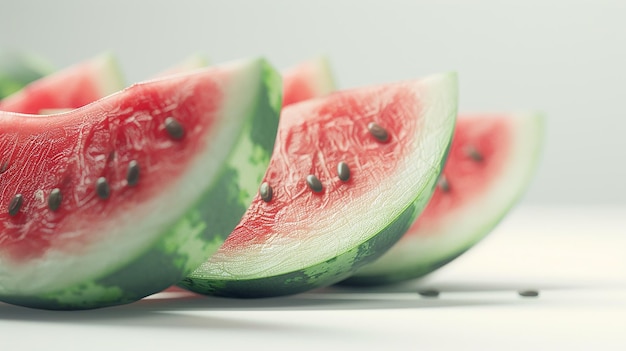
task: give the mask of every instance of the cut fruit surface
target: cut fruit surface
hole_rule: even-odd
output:
[[[398,243],[379,259],[365,266],[341,284],[348,285],[374,285],[394,283],[421,277],[448,263],[469,249],[489,233],[519,200],[529,185],[539,160],[543,142],[544,119],[542,115],[531,113],[511,114],[481,114],[461,115],[458,121],[449,156],[437,189],[425,210]]]
[[[41,114],[56,113],[62,110],[79,108],[103,97],[121,90],[125,86],[116,60],[112,55],[107,53],[64,69],[34,81],[22,89],[0,101],[0,110],[28,114]]]
[[[283,109],[272,159],[258,194],[242,220],[216,253],[179,284],[183,287],[199,293],[236,297],[262,297],[292,294],[332,284],[349,276],[358,268],[380,256],[408,229],[431,195],[451,139],[456,117],[457,85],[455,74],[442,74],[419,80],[345,91],[287,106]],[[386,132],[387,138],[381,137],[381,131]]]
[[[222,65],[134,85],[122,91],[70,112],[32,118],[28,115],[0,112],[0,190],[0,300],[24,306],[51,309],[86,309],[128,303],[162,290],[183,278],[214,252],[236,225],[252,199],[267,167],[274,142],[281,100],[280,76],[263,60],[246,60]]]
[[[335,87],[334,81],[327,59],[323,57],[319,57],[299,63],[299,64],[288,68],[282,71],[284,92],[283,99],[283,107],[294,103],[326,95],[334,91]]]

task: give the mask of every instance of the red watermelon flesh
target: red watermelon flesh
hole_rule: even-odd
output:
[[[275,136],[280,100],[280,79],[264,60],[249,60],[138,84],[70,112],[32,118],[28,115],[0,111],[0,162],[2,169],[0,178],[0,300],[32,307],[63,309],[91,308],[131,302],[177,282],[210,255],[231,231],[249,204],[249,183],[256,187],[267,165]]]
[[[28,114],[36,110],[38,114],[52,114],[68,111],[82,106],[118,91],[124,88],[122,76],[116,61],[110,53],[71,66],[63,70],[51,74],[34,81],[27,87],[0,101],[0,109],[8,111]],[[206,66],[206,60],[197,55],[193,55],[153,77],[160,78],[170,75],[188,72],[192,70]]]
[[[257,196],[237,227],[215,255],[180,283],[182,287],[204,294],[239,297],[262,297],[292,294],[331,284],[347,277],[359,267],[379,256],[403,234],[430,197],[452,134],[456,113],[456,78],[454,74],[443,74],[420,80],[345,91],[287,106],[283,109],[274,151],[264,180],[272,189],[271,199],[265,191]],[[348,165],[350,176],[342,180],[336,170],[342,161]],[[372,133],[371,123],[376,123],[388,132],[388,140],[378,133]],[[307,184],[308,175],[315,175],[321,186]]]
[[[334,85],[332,76],[327,59],[323,57],[317,57],[296,64],[281,71],[283,83],[283,107],[306,100],[326,95],[334,90]],[[172,70],[165,71],[166,74],[176,73],[180,69],[185,69],[191,64],[200,62],[196,60],[187,60],[188,64],[182,64],[178,65]],[[177,286],[172,286],[165,291],[168,292],[177,292],[185,290]]]
[[[301,64],[290,67],[282,71],[284,93],[283,94],[283,106],[285,106],[298,102],[326,95],[334,90],[334,82],[327,59],[323,57],[319,57],[299,63]]]
[[[520,199],[529,185],[537,165],[542,148],[544,121],[543,115],[534,113],[505,113],[501,114],[466,114],[459,117],[449,155],[437,188],[425,210],[398,243],[378,260],[364,267],[342,284],[349,285],[372,285],[394,283],[421,277],[448,263],[469,249],[489,233]]]
[[[124,86],[122,76],[116,61],[112,55],[107,53],[94,58],[74,65],[32,82],[21,90],[0,101],[0,110],[29,114],[54,113],[60,110],[74,109],[88,104],[100,98],[121,90]]]

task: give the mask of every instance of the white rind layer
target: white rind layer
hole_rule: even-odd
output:
[[[101,94],[100,95],[104,97],[115,93],[124,88],[125,86],[123,75],[119,66],[118,62],[112,53],[105,53],[96,58],[91,64],[97,67],[96,69],[100,74],[97,80],[98,81]]]
[[[51,249],[43,257],[16,265],[0,259],[0,295],[41,295],[87,282],[91,282],[128,263],[155,246],[160,239],[177,225],[177,220],[187,212],[198,200],[200,195],[210,188],[217,174],[222,168],[241,132],[247,116],[252,112],[261,87],[259,78],[263,68],[262,60],[236,62],[207,69],[229,72],[227,82],[220,83],[223,89],[224,104],[214,127],[206,138],[208,142],[205,149],[197,155],[181,178],[172,180],[170,184],[163,184],[163,191],[159,193],[149,202],[128,208],[121,217],[108,219],[108,224],[98,227],[99,231],[107,234],[94,234],[100,239],[76,249],[75,254]],[[93,228],[92,223],[82,223],[82,231],[78,233],[65,233],[64,235],[88,236],[87,232]]]
[[[261,244],[242,247],[238,249],[220,250],[196,270],[192,278],[196,275],[201,279],[218,280],[242,280],[274,276],[303,269],[331,259],[351,250],[375,236],[403,213],[420,196],[431,191],[428,187],[434,177],[438,176],[442,159],[451,138],[457,114],[457,78],[455,72],[428,77],[418,81],[406,83],[421,103],[421,111],[414,111],[418,120],[414,143],[406,146],[406,157],[402,158],[393,174],[375,177],[380,181],[372,191],[366,191],[358,198],[345,197],[341,203],[334,203],[321,210],[315,209],[314,213],[303,214],[302,219],[296,223],[282,223],[281,232]]]
[[[414,269],[422,269],[452,258],[468,249],[488,234],[500,220],[522,196],[532,177],[537,166],[543,144],[544,116],[536,113],[515,113],[507,117],[510,124],[512,146],[505,165],[501,173],[489,188],[478,196],[465,203],[466,206],[457,207],[440,218],[437,225],[428,225],[429,232],[422,235],[412,235],[408,233],[394,246],[379,259],[359,270],[354,276],[358,277],[391,275],[401,272],[410,272]]]
[[[323,96],[328,94],[335,90],[335,84],[328,59],[325,57],[320,57],[313,59],[310,63],[310,67],[313,71],[312,77],[316,77],[312,82],[315,93],[315,96]]]

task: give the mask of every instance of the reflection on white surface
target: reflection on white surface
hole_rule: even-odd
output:
[[[249,348],[303,350],[322,348],[356,350],[380,349],[447,350],[558,350],[626,350],[626,259],[623,253],[626,246],[626,208],[596,208],[582,209],[518,208],[485,240],[466,254],[426,279],[398,286],[363,289],[349,288],[328,288],[291,297],[251,300],[242,300],[204,297],[178,290],[169,290],[130,305],[93,311],[63,312],[40,311],[0,304],[0,328],[4,345],[14,349],[71,349],[108,350],[112,348],[169,349],[195,347]],[[416,292],[424,287],[440,290],[439,298],[421,298]],[[520,297],[517,290],[537,289],[541,296],[534,298]]]

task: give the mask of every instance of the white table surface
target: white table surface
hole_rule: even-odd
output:
[[[142,350],[207,349],[273,349],[306,350],[310,349],[385,350],[626,350],[626,207],[552,208],[518,207],[482,242],[463,256],[426,279],[400,286],[372,289],[351,289],[329,288],[285,298],[243,300],[203,297],[184,292],[161,293],[129,305],[92,311],[58,312],[33,310],[0,303],[0,350],[100,350],[123,349]],[[422,298],[415,292],[422,288],[434,288],[442,291],[438,298]],[[536,298],[521,297],[516,292],[521,289],[537,289],[541,294]]]

